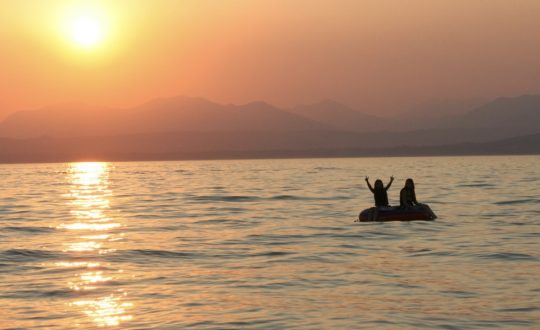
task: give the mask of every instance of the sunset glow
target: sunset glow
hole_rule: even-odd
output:
[[[0,84],[0,90],[10,90],[1,101],[0,118],[14,112],[72,100],[115,107],[130,107],[158,97],[180,95],[199,96],[222,103],[244,103],[260,99],[279,106],[313,103],[325,99],[335,99],[360,110],[381,115],[403,111],[431,102],[448,100],[490,99],[502,95],[516,95],[536,92],[538,56],[533,56],[539,49],[533,31],[538,31],[540,2],[524,1],[517,5],[504,1],[407,1],[398,5],[390,1],[345,1],[338,5],[331,1],[322,1],[306,5],[302,2],[270,1],[207,2],[203,1],[99,1],[10,1],[0,3],[0,40],[6,49],[1,56],[0,67],[5,78]],[[23,97],[29,89],[33,97]]]

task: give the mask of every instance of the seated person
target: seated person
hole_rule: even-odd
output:
[[[400,194],[400,207],[403,208],[411,208],[420,205],[422,205],[416,201],[415,188],[413,180],[410,178],[408,178],[405,183],[405,186],[401,189]]]

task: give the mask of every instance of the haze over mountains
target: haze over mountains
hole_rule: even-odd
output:
[[[0,161],[23,161],[102,157],[114,159],[157,159],[253,156],[291,156],[307,154],[320,155],[351,152],[356,155],[381,150],[408,150],[413,154],[422,153],[421,148],[437,153],[433,146],[446,146],[439,149],[459,154],[459,150],[447,147],[451,145],[461,145],[464,153],[474,143],[478,153],[483,149],[478,144],[491,143],[489,149],[496,153],[495,141],[530,135],[521,149],[526,153],[535,152],[530,141],[538,141],[540,117],[540,95],[527,95],[510,98],[499,98],[467,112],[450,115],[418,116],[385,118],[364,114],[332,100],[288,109],[281,109],[264,102],[254,102],[242,105],[220,104],[200,98],[180,97],[156,99],[131,109],[100,108],[79,104],[66,104],[13,114],[0,123]],[[520,153],[520,148],[514,144],[510,151],[498,151]]]

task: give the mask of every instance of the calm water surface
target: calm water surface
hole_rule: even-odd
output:
[[[261,329],[446,328],[450,329],[485,328],[540,329],[540,156],[521,157],[394,158],[213,161],[0,165],[0,329],[94,329],[98,327],[120,329],[231,329],[240,328]],[[362,180],[367,175],[373,178],[395,176],[396,181],[388,193],[394,205],[406,177],[415,177],[418,200],[429,203],[440,218],[434,222],[353,223],[359,211],[371,205],[373,198]]]

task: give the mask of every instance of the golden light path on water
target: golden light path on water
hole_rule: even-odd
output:
[[[87,293],[101,289],[112,281],[116,280],[117,276],[123,273],[122,269],[112,272],[99,261],[94,260],[100,256],[117,251],[109,245],[123,239],[125,233],[117,233],[121,225],[109,216],[112,192],[109,187],[109,174],[111,167],[110,163],[92,162],[70,164],[66,175],[70,188],[66,196],[71,215],[70,220],[60,224],[57,228],[67,231],[70,240],[64,242],[64,252],[74,254],[79,260],[87,257],[88,261],[64,261],[56,263],[56,267],[69,268],[79,268],[83,270],[76,278],[66,284],[70,289],[78,292],[83,291]],[[130,320],[134,317],[128,313],[133,304],[125,301],[128,292],[112,287],[105,295],[84,294],[85,299],[77,299],[69,303],[69,306],[79,309],[98,326],[115,326],[124,321]]]

